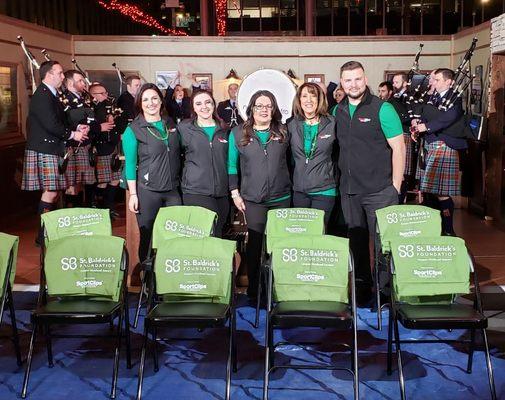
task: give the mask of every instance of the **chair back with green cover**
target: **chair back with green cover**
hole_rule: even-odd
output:
[[[284,209],[275,209],[268,211],[267,217],[266,234],[266,247],[267,253],[271,252],[274,241],[288,236],[299,235],[324,235],[324,211],[316,209],[302,208],[286,208]]]
[[[169,206],[160,208],[156,217],[153,229],[152,247],[157,250],[165,240],[181,237],[188,237],[201,238],[211,235],[215,221],[217,217],[216,213],[205,208],[197,206]]]
[[[236,242],[212,237],[194,238],[186,238],[182,237],[164,241],[157,251],[154,266],[156,286],[156,293],[163,296],[164,301],[187,299],[227,304],[230,302],[231,274],[236,246]]]
[[[408,238],[391,240],[391,252],[393,263],[393,279],[394,293],[397,300],[411,304],[445,303],[450,302],[458,295],[469,293],[470,259],[463,239],[455,237],[436,236],[434,237],[426,237]]]
[[[441,236],[441,220],[440,211],[428,207],[417,205],[396,205],[383,208],[376,211],[377,223],[377,229],[379,234],[383,253],[390,253],[390,240],[398,238],[410,238],[424,236]]]
[[[65,237],[48,243],[45,258],[44,266],[47,284],[48,295],[61,297],[70,296],[83,296],[118,301],[120,297],[122,281],[124,273],[125,265],[123,261],[124,239],[112,236],[93,235],[84,237],[78,236]]]
[[[348,294],[349,268],[349,243],[348,239],[325,235],[307,236],[292,237],[276,240],[272,249],[272,261],[274,301],[327,301],[349,303]]]
[[[48,241],[56,240],[68,236],[82,236],[99,235],[108,236],[112,235],[112,228],[110,218],[110,214],[108,209],[85,208],[65,208],[52,211],[41,215],[41,222],[44,226],[45,230],[45,238],[46,246]]]
[[[14,283],[14,280],[16,272],[16,266],[18,249],[19,241],[19,237],[0,232],[0,299],[3,294],[6,287],[6,283],[10,280],[11,288]],[[8,273],[9,265],[11,268],[9,277],[5,276]]]

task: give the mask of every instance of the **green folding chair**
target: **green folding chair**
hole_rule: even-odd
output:
[[[159,371],[157,351],[157,342],[164,339],[158,337],[158,327],[182,328],[194,328],[199,329],[224,327],[228,322],[228,338],[229,342],[226,375],[225,400],[230,399],[231,369],[236,370],[236,342],[235,337],[236,321],[234,305],[234,270],[233,266],[236,243],[232,241],[211,237],[198,238],[177,238],[165,241],[159,245],[154,260],[154,279],[150,279],[150,288],[148,294],[149,309],[144,321],[144,340],[141,355],[138,380],[137,399],[141,399],[146,350],[150,333],[153,341],[154,371]],[[179,397],[172,393],[172,397]]]
[[[486,331],[488,322],[483,313],[478,279],[473,267],[473,262],[463,240],[459,238],[434,236],[390,240],[391,258],[390,264],[391,284],[391,304],[389,316],[387,371],[390,376],[392,372],[392,347],[394,342],[396,351],[401,399],[406,399],[404,375],[402,365],[401,343],[450,343],[455,342],[469,344],[469,354],[466,371],[471,374],[475,341],[475,332],[480,329],[483,339],[490,388],[492,399],[497,399]],[[454,330],[458,329],[470,330],[470,340],[410,340],[400,339],[398,321],[409,330],[430,330],[437,329]],[[458,295],[470,293],[470,277],[473,273],[474,289],[472,306],[457,302]]]
[[[12,338],[14,345],[18,367],[22,364],[18,332],[16,322],[15,311],[12,292],[16,270],[16,263],[18,250],[19,238],[11,235],[0,232],[0,298],[1,302],[0,309],[0,326],[2,322],[4,310],[7,305],[9,309],[12,331]]]
[[[44,240],[41,246],[40,258],[41,272],[40,278],[42,283],[42,272],[45,255],[45,249],[50,241],[72,236],[86,236],[95,235],[112,236],[112,229],[109,210],[105,209],[85,208],[77,208],[64,208],[45,213],[41,215],[41,223],[44,234]]]
[[[260,268],[260,276],[258,280],[255,322],[254,327],[258,329],[259,323],[259,313],[261,302],[262,285],[261,282],[264,281],[264,269],[261,267],[266,263],[274,243],[278,240],[289,237],[296,238],[297,236],[316,235],[320,235],[324,234],[324,211],[316,209],[300,208],[288,208],[284,209],[276,209],[268,211],[267,217],[266,234],[266,238],[263,244],[262,258]]]
[[[203,207],[195,206],[171,206],[160,208],[156,217],[153,229],[152,239],[147,261],[143,263],[142,268],[144,275],[142,281],[142,285],[136,309],[133,326],[135,329],[137,326],[144,295],[146,292],[148,276],[152,269],[152,258],[159,247],[165,240],[183,237],[190,237],[199,238],[211,236],[214,228],[217,217],[216,213]]]
[[[123,320],[125,324],[127,355],[127,367],[131,368],[127,294],[127,273],[128,259],[124,239],[111,236],[92,235],[94,236],[70,236],[48,242],[43,267],[44,280],[40,283],[40,288],[45,294],[40,296],[36,309],[31,313],[32,331],[21,397],[26,398],[37,331],[40,326],[45,334],[49,367],[53,366],[53,359],[51,338],[56,337],[89,337],[89,335],[52,334],[50,327],[56,324],[99,324],[108,323],[112,325],[118,319],[116,331],[113,335],[102,336],[92,335],[96,337],[115,339],[116,343],[115,347],[112,383],[110,398],[115,399],[119,364],[119,354],[121,343]]]
[[[383,208],[376,211],[377,222],[376,226],[374,268],[374,279],[376,296],[377,318],[377,329],[382,331],[382,308],[387,304],[381,304],[381,291],[380,261],[382,260],[384,264],[384,268],[385,278],[387,278],[387,272],[390,256],[390,241],[399,238],[407,238],[431,236],[441,236],[441,220],[440,211],[428,207],[417,205],[396,205]]]
[[[350,253],[348,239],[320,235],[283,238],[277,241],[271,246],[272,256],[271,265],[268,269],[267,299],[267,311],[265,331],[265,358],[263,399],[268,400],[269,374],[276,369],[309,369],[344,370],[353,375],[354,395],[355,399],[359,399],[358,353],[357,340],[357,319],[353,262]],[[299,327],[310,327],[329,328],[341,330],[352,330],[352,340],[350,344],[342,344],[352,350],[352,364],[350,368],[344,368],[333,365],[313,365],[301,364],[275,365],[275,351],[278,346],[294,343],[280,342],[274,343],[274,329],[290,329]],[[303,346],[303,342],[295,344]]]

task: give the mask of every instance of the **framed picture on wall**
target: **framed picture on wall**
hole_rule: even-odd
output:
[[[22,132],[18,105],[17,82],[17,68],[16,64],[0,62],[0,146],[25,141]]]
[[[325,82],[325,75],[323,74],[305,74],[304,76],[304,80],[305,82],[318,83],[324,84]]]
[[[86,70],[87,74],[92,82],[100,82],[107,90],[109,95],[114,97],[117,99],[122,92],[126,90],[126,84],[119,81],[117,73],[115,70]],[[129,71],[123,70],[124,75],[127,77],[131,75],[139,75],[139,71]]]
[[[156,71],[155,76],[155,82],[159,89],[167,89],[170,83],[173,79],[177,77],[178,71]],[[180,79],[179,82],[175,82],[180,84]]]
[[[213,86],[212,85],[212,74],[210,73],[192,73],[192,78],[199,84],[202,89],[212,90]]]

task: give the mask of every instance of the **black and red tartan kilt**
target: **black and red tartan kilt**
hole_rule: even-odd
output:
[[[39,153],[32,150],[25,150],[24,159],[24,164],[21,189],[28,191],[35,191],[39,190],[44,191],[57,191],[64,190],[68,187],[65,175],[58,173],[58,163],[63,158],[57,155]]]
[[[113,181],[118,181],[121,177],[121,168],[117,171],[112,171],[111,164],[112,160],[115,156],[115,154],[109,154],[111,155],[98,156],[100,155],[95,156],[96,158],[96,173],[97,183],[109,183]]]
[[[410,136],[410,133],[404,133],[403,135],[405,143],[406,151],[405,166],[404,175],[410,176],[413,173],[412,160],[413,142]]]
[[[89,162],[89,151],[90,145],[89,145],[79,147],[79,150],[70,157],[65,175],[66,175],[69,186],[72,186],[82,184],[94,184],[96,181],[94,167],[91,166]]]
[[[422,192],[435,194],[445,196],[461,195],[461,183],[459,169],[459,156],[458,151],[451,148],[442,141],[436,141],[425,146],[426,152],[426,166],[424,171],[421,170],[421,176],[420,189]]]

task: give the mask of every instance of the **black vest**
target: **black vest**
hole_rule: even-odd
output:
[[[365,194],[374,193],[382,190],[388,186],[392,185],[392,153],[382,130],[379,118],[379,111],[384,102],[367,90],[362,100],[355,111],[352,120],[350,117],[347,97],[338,106],[336,112],[336,127],[337,137],[340,149],[338,165],[341,173],[340,184],[340,192],[348,194]]]
[[[217,127],[211,142],[209,140],[203,129],[197,126],[195,119],[180,122],[177,128],[181,138],[181,142],[184,159],[181,187],[183,193],[204,195],[216,197],[228,196],[228,174],[227,170],[228,148],[228,135],[227,130]]]
[[[306,193],[316,192],[336,187],[336,181],[334,159],[336,141],[335,128],[335,119],[330,116],[321,116],[317,134],[315,138],[315,145],[313,153],[309,160],[306,156],[304,146],[303,120],[295,116],[287,124],[290,137],[291,152],[293,156],[294,162],[293,187],[295,191]]]
[[[161,133],[144,119],[143,115],[139,114],[130,125],[138,142],[138,160],[137,183],[147,189],[153,191],[168,191],[177,189],[179,185],[180,163],[180,145],[178,136],[173,121],[169,119],[164,121],[168,135],[168,145],[162,140],[156,138],[148,131],[147,126],[156,136],[161,136]]]
[[[264,147],[260,142],[257,136],[253,135],[250,142],[244,146],[240,144],[243,134],[242,124],[232,130],[240,159],[240,171],[241,179],[240,190],[242,197],[246,200],[257,203],[261,203],[281,197],[290,194],[291,190],[291,184],[287,162],[287,152],[289,144],[288,138],[282,143],[278,140],[270,140]]]

